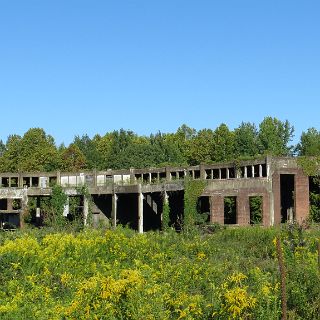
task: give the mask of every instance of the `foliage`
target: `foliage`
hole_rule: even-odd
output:
[[[235,156],[240,158],[257,156],[259,154],[258,141],[258,132],[256,127],[254,124],[247,122],[248,123],[242,122],[240,126],[234,130],[235,138],[234,136],[235,144]]]
[[[1,157],[6,149],[6,147],[2,140],[0,138],[0,157]]]
[[[56,227],[62,226],[66,224],[67,222],[66,218],[63,215],[64,207],[67,203],[68,199],[68,196],[64,193],[63,188],[59,185],[54,185],[52,188],[52,195],[44,205],[43,211],[43,215],[44,223],[49,226]]]
[[[13,172],[24,171],[50,171],[55,170],[58,166],[59,159],[58,158],[58,153],[52,136],[46,134],[42,128],[32,128],[27,131],[22,138],[20,136],[14,135],[10,136],[6,144],[6,149],[3,154],[0,166],[1,171],[9,171]]]
[[[299,142],[296,148],[296,150],[300,156],[320,156],[320,132],[314,128],[309,128],[306,132],[302,132],[302,134]]]
[[[250,223],[253,224],[261,224],[262,222],[262,216],[263,210],[262,205],[263,201],[261,196],[254,196],[249,198],[250,206]]]
[[[185,178],[184,185],[184,209],[183,228],[187,231],[193,228],[197,222],[198,214],[197,206],[198,200],[204,189],[206,185],[206,182],[202,180],[193,180],[189,178]]]
[[[201,129],[198,133],[194,138],[187,141],[187,156],[189,164],[194,165],[198,164],[212,161],[212,154],[214,146],[214,135],[212,129]]]
[[[311,221],[318,223],[320,222],[320,193],[310,192],[310,217]]]
[[[99,168],[100,164],[102,163],[101,159],[101,155],[98,150],[95,138],[91,139],[90,138],[87,134],[86,134],[81,137],[79,136],[75,136],[73,143],[73,144],[79,148],[85,158],[86,168],[91,170],[94,169]]]
[[[232,197],[225,197],[224,200],[224,210],[225,214],[224,221],[225,224],[235,224],[237,223],[236,218],[236,197]]]
[[[228,229],[206,236],[195,233],[157,233],[137,234],[127,229],[117,229],[113,231],[87,230],[77,233],[48,233],[45,229],[31,230],[27,233],[0,233],[0,271],[2,287],[0,294],[0,319],[12,319],[158,319],[280,319],[280,299],[279,276],[272,239],[280,232],[276,230],[251,227],[238,229]],[[305,234],[306,240],[304,248],[297,247],[295,251],[287,250],[286,242],[282,243],[286,267],[288,271],[287,285],[288,291],[288,312],[292,319],[316,319],[319,313],[319,275],[316,271],[317,258],[314,244],[319,236],[319,232],[313,231]],[[282,230],[282,237],[286,238],[286,232]]]
[[[222,124],[214,131],[213,135],[213,139],[214,145],[211,157],[213,161],[217,162],[221,162],[231,160],[234,158],[234,132],[230,131],[226,124]]]
[[[286,156],[290,155],[293,148],[292,146],[288,146],[288,143],[292,140],[293,136],[294,128],[290,124],[288,120],[283,122],[275,118],[269,117],[265,117],[263,121],[259,124],[258,143],[259,141],[260,154],[267,154],[277,156]]]
[[[55,170],[70,171],[77,171],[87,169],[98,169],[96,170],[139,168],[172,165],[197,165],[205,162],[207,163],[257,157],[268,154],[278,156],[292,154],[293,148],[289,144],[293,136],[293,128],[287,120],[283,121],[271,117],[267,117],[259,124],[259,131],[254,124],[247,122],[242,122],[239,127],[231,131],[226,124],[222,123],[216,129],[204,128],[198,131],[184,124],[178,128],[175,133],[164,133],[158,132],[149,136],[140,136],[130,130],[121,129],[101,135],[97,134],[92,139],[86,134],[82,136],[75,136],[74,141],[68,146],[56,146],[53,138],[40,128],[33,128],[27,131],[22,137],[18,135],[10,135],[5,144],[0,141],[0,172],[34,171],[51,171]],[[319,145],[318,140],[319,132],[311,127],[307,132],[302,134],[300,143],[295,150],[301,155],[313,155],[318,154]]]
[[[74,172],[80,171],[84,169],[86,166],[86,161],[85,157],[79,147],[75,144],[70,144],[70,146],[61,150],[61,163],[60,167],[63,171]]]

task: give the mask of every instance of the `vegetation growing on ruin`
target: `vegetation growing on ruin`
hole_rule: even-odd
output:
[[[26,232],[0,233],[0,277],[1,281],[0,302],[0,319],[13,319],[138,319],[277,319],[281,318],[281,303],[280,274],[276,255],[275,238],[280,236],[285,269],[287,302],[286,306],[289,319],[317,319],[320,312],[320,283],[317,247],[320,235],[319,230],[305,230],[292,226],[289,230],[255,228],[257,227],[223,230],[210,235],[195,233],[176,232],[139,234],[127,229],[117,229],[113,231],[87,229],[78,233],[48,233],[46,229],[32,230]]]
[[[197,204],[199,198],[203,192],[206,185],[206,182],[203,180],[193,180],[186,176],[184,183],[184,211],[183,226],[184,230],[189,230],[193,228],[197,224],[201,221],[201,215],[198,211]]]

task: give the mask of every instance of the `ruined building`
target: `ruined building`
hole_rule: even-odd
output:
[[[269,157],[259,160],[244,161],[237,163],[225,163],[187,167],[173,167],[140,169],[99,171],[75,173],[60,172],[40,173],[0,173],[0,218],[2,227],[6,222],[20,227],[23,223],[23,214],[27,208],[30,198],[38,199],[50,196],[52,191],[51,186],[56,183],[62,186],[66,194],[70,197],[79,196],[79,186],[87,185],[93,201],[89,204],[86,199],[82,199],[82,209],[85,221],[89,210],[90,204],[94,224],[105,221],[114,225],[119,224],[128,225],[140,232],[160,229],[164,201],[168,201],[172,224],[183,212],[184,184],[184,178],[189,175],[191,179],[204,179],[207,183],[199,202],[200,211],[209,213],[210,222],[216,222],[222,224],[249,225],[250,221],[250,197],[260,197],[262,204],[262,218],[261,223],[265,226],[270,226],[292,219],[299,221],[305,220],[309,212],[309,179],[298,166],[295,158],[280,158]],[[235,210],[232,217],[226,215],[225,202],[226,197],[233,198],[235,205]],[[66,203],[64,215],[68,216],[68,207]],[[39,217],[42,211],[37,207],[36,213]]]

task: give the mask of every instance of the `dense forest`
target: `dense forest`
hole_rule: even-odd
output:
[[[175,133],[156,133],[149,136],[140,136],[132,131],[121,129],[117,131],[109,132],[102,136],[97,134],[92,139],[88,135],[76,136],[69,146],[62,145],[57,146],[53,137],[49,135],[41,128],[31,128],[22,136],[13,134],[8,137],[6,142],[0,140],[0,172],[37,171],[51,171],[55,170],[68,171],[77,171],[87,169],[96,169],[100,170],[111,169],[139,168],[172,165],[196,165],[202,163],[209,163],[252,158],[267,155],[281,156],[298,155],[307,155],[316,156],[320,155],[320,132],[315,128],[310,128],[303,132],[297,145],[291,145],[294,134],[294,128],[288,120],[284,121],[271,117],[265,117],[257,127],[254,123],[242,122],[235,130],[230,130],[227,125],[223,123],[215,129],[202,129],[198,131],[184,124],[178,128]]]

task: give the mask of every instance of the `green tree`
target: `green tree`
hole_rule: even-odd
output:
[[[101,155],[99,152],[96,141],[95,139],[90,139],[88,135],[86,134],[81,137],[79,136],[75,136],[73,143],[74,145],[78,147],[85,157],[86,167],[88,169],[92,169],[99,168],[99,167],[102,162]]]
[[[287,156],[292,154],[293,146],[288,145],[293,137],[294,128],[290,124],[288,120],[283,122],[275,118],[267,117],[260,123],[259,128],[258,138],[259,148],[259,154],[268,154],[276,156]]]
[[[314,128],[312,127],[307,130],[307,132],[302,132],[301,136],[300,141],[297,146],[296,150],[300,156],[319,156],[320,154],[320,132]]]
[[[3,154],[2,159],[1,170],[13,172],[22,171],[30,172],[33,171],[51,171],[57,169],[58,165],[58,152],[53,137],[46,134],[44,130],[40,128],[31,128],[26,132],[22,138],[20,136],[16,135],[9,136],[6,146],[6,150]]]
[[[256,127],[255,124],[248,122],[242,122],[240,126],[234,130],[234,139],[235,146],[234,144],[236,158],[237,157],[253,157],[257,155],[259,151],[258,146],[258,132]]]
[[[214,131],[213,136],[213,141],[214,145],[213,150],[211,156],[212,160],[217,162],[226,161],[234,159],[235,154],[234,153],[234,134],[233,132],[229,130],[228,126],[226,124],[222,124]]]
[[[73,172],[75,172],[83,170],[86,166],[85,157],[78,146],[72,143],[69,147],[64,149],[61,153],[61,164],[60,169],[64,171]]]
[[[0,167],[1,172],[14,172],[18,171],[19,163],[19,147],[21,140],[21,136],[17,135],[10,135],[7,140],[6,144],[5,149],[1,158]]]
[[[188,146],[187,149],[187,153],[188,163],[191,165],[196,165],[198,164],[212,161],[212,156],[214,145],[214,132],[210,129],[204,129],[199,131],[195,137],[187,141]]]
[[[1,139],[0,141],[0,157],[1,157],[6,149],[5,145]]]

